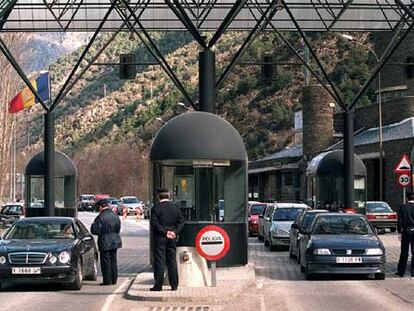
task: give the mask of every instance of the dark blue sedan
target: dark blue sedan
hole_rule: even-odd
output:
[[[300,241],[300,261],[301,271],[306,273],[307,279],[311,279],[315,274],[373,274],[376,279],[385,279],[385,263],[386,259],[384,246],[383,245],[365,216],[356,214],[328,213],[326,214],[317,214],[313,221],[310,230],[306,232],[302,232],[303,237]]]
[[[34,217],[21,219],[13,224],[0,241],[0,290],[2,283],[59,283],[69,286],[70,289],[79,290],[84,279],[97,280],[97,249],[93,238],[83,224],[76,219],[64,217]]]

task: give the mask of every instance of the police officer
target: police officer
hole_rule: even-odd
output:
[[[180,232],[184,224],[184,219],[180,209],[175,204],[170,201],[170,194],[168,189],[160,188],[156,192],[160,203],[155,204],[151,212],[151,224],[153,232],[154,276],[155,284],[151,289],[151,291],[161,291],[164,280],[164,272],[165,268],[164,261],[166,262],[168,272],[169,282],[172,290],[177,290],[178,284],[178,276],[176,258],[176,242],[178,233]]]
[[[118,274],[117,265],[117,249],[122,247],[122,243],[120,235],[121,223],[119,218],[112,210],[109,205],[109,203],[105,198],[97,202],[100,211],[98,215],[91,226],[91,233],[98,236],[98,246],[100,254],[100,261],[103,278],[103,282],[99,285],[113,285],[117,283]]]
[[[405,272],[408,256],[408,251],[411,244],[411,276],[414,277],[414,193],[409,192],[407,195],[408,202],[400,207],[398,214],[398,224],[397,222],[398,237],[401,242],[401,249],[399,261],[398,266],[398,270],[395,274],[403,278]]]

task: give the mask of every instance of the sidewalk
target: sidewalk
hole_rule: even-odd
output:
[[[147,272],[138,274],[131,286],[127,292],[126,298],[134,300],[145,301],[178,302],[197,302],[212,303],[222,301],[227,301],[234,298],[239,295],[248,287],[255,283],[255,278],[254,265],[250,264],[242,267],[222,268],[217,269],[217,287],[179,287],[177,291],[171,291],[169,286],[164,286],[162,292],[152,292],[149,290],[153,285],[154,281],[153,277],[153,273]]]

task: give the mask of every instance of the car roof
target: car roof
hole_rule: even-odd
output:
[[[360,214],[342,213],[338,213],[331,212],[327,213],[321,213],[316,216],[317,217],[349,217],[353,217],[357,218],[357,217],[361,218],[365,218],[365,215]]]
[[[6,204],[2,205],[2,207],[9,206],[16,206],[16,205],[20,206],[24,206],[24,203],[20,202],[13,202],[15,203],[11,202],[7,202],[9,203],[4,203]]]
[[[278,208],[302,208],[300,207],[306,208],[310,208],[309,206],[303,203],[273,203],[274,206]]]
[[[323,212],[328,213],[330,212],[328,210],[318,209],[316,210],[307,210],[306,213],[325,213]]]
[[[135,196],[125,196],[121,197],[121,199],[128,198],[138,198]]]
[[[51,222],[55,222],[53,221],[60,222],[64,221],[68,222],[71,222],[76,221],[73,218],[69,217],[27,217],[19,220],[19,222],[37,222],[41,223],[46,222],[44,223]]]
[[[382,203],[389,204],[387,202],[383,201],[368,201],[365,203],[369,204],[367,203]]]

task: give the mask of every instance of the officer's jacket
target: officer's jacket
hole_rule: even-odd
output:
[[[397,229],[399,233],[402,233],[404,229],[405,231],[411,229],[409,228],[414,228],[414,203],[410,202],[406,204],[401,206],[398,212],[398,218]]]
[[[91,233],[98,236],[98,247],[100,252],[107,251],[120,248],[122,247],[122,243],[120,235],[121,224],[118,216],[114,214],[110,208],[106,208],[100,212],[100,213],[95,219],[91,227]]]
[[[155,237],[165,237],[168,230],[169,231],[174,231],[176,235],[181,231],[184,225],[184,218],[181,211],[175,204],[170,201],[163,201],[158,203],[152,208],[151,217],[151,224]]]

